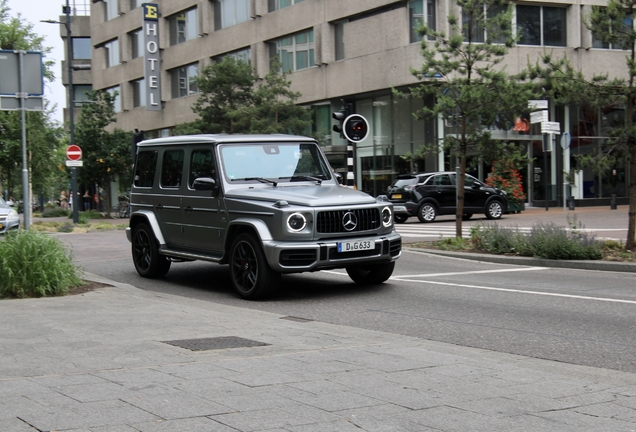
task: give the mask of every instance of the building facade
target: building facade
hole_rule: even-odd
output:
[[[197,118],[191,108],[199,94],[193,78],[203,68],[227,54],[249,61],[259,77],[265,76],[275,55],[280,59],[284,70],[291,72],[292,89],[301,93],[300,103],[311,108],[313,115],[312,133],[320,140],[336,170],[346,173],[346,143],[332,129],[331,113],[339,110],[344,99],[369,120],[371,134],[355,148],[355,181],[357,187],[374,195],[381,194],[398,174],[413,171],[454,170],[456,162],[442,153],[432,155],[414,166],[399,156],[414,152],[423,144],[437,143],[445,135],[453,132],[453,126],[437,119],[417,120],[412,114],[425,104],[433,104],[434,100],[396,97],[392,89],[405,89],[419,82],[410,71],[422,64],[420,39],[415,30],[417,23],[423,20],[431,27],[448,32],[448,14],[462,15],[455,2],[443,0],[175,0],[144,3],[140,0],[92,0],[88,32],[84,24],[73,37],[90,37],[92,69],[74,80],[75,86],[87,85],[119,94],[116,102],[117,122],[115,126],[128,131],[143,130],[147,136],[168,136],[172,128]],[[627,165],[617,166],[611,176],[599,176],[588,170],[579,171],[570,190],[563,187],[563,173],[575,168],[573,154],[591,151],[604,141],[608,126],[622,114],[620,108],[613,113],[590,112],[582,108],[550,106],[550,120],[560,122],[562,132],[568,132],[573,140],[562,148],[557,140],[551,152],[543,152],[540,134],[532,135],[512,130],[492,132],[497,138],[516,143],[526,149],[532,161],[522,174],[529,203],[538,205],[547,199],[550,205],[559,205],[570,193],[581,203],[598,203],[612,195],[627,197]],[[626,77],[625,52],[595,41],[583,22],[594,4],[604,5],[596,0],[568,1],[516,3],[513,25],[522,38],[504,59],[508,73],[519,72],[548,48],[557,56],[567,55],[573,65],[590,76],[597,72]],[[482,161],[471,167],[471,172],[483,179],[490,170],[489,161]],[[76,102],[81,100],[82,87],[74,90]]]

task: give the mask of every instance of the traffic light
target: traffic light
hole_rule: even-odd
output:
[[[348,141],[355,142],[359,142],[364,140],[368,136],[369,130],[369,126],[366,118],[361,115],[357,114],[350,114],[344,121],[343,129],[343,133],[345,137]]]
[[[353,111],[351,103],[345,103],[343,99],[341,108],[338,112],[334,112],[332,115],[333,118],[339,122],[339,124],[333,126],[333,131],[340,133],[340,138],[345,138],[344,133],[344,121]]]

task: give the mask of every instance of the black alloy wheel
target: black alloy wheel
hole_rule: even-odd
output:
[[[165,276],[170,268],[171,262],[169,258],[160,254],[158,244],[150,227],[144,223],[140,223],[134,228],[132,239],[132,255],[134,264],[137,271],[142,277],[151,278],[159,278]]]
[[[347,273],[352,280],[358,284],[365,285],[375,285],[380,284],[389,279],[393,272],[395,265],[395,261],[386,263],[356,266],[351,266],[346,268]]]
[[[234,287],[242,298],[250,300],[258,299],[276,292],[280,282],[281,274],[274,271],[270,268],[260,245],[251,234],[243,233],[238,235],[231,246],[230,257],[230,265],[231,277]]]

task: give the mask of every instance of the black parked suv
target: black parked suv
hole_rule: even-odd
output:
[[[421,222],[433,222],[438,215],[456,214],[456,172],[434,172],[400,175],[389,187],[387,193],[389,199],[394,205],[395,221],[402,224],[411,216],[417,216]],[[465,179],[464,200],[464,219],[468,219],[475,213],[484,213],[488,219],[499,219],[507,210],[507,204],[506,192],[490,186],[467,174]]]

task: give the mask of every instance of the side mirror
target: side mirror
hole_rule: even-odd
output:
[[[341,185],[344,183],[344,179],[342,175],[338,173],[335,172],[333,173],[338,183]]]
[[[193,188],[198,191],[216,191],[218,188],[214,179],[207,177],[202,177],[194,180],[193,184]]]

